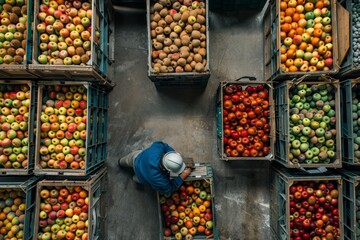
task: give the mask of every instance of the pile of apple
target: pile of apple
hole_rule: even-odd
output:
[[[39,219],[39,229],[37,238],[38,240],[63,239],[67,239],[88,240],[88,214],[89,204],[88,191],[79,186],[69,187],[71,186],[57,187],[43,187],[40,192],[40,202]]]
[[[24,239],[24,225],[26,206],[25,201],[26,197],[24,192],[20,189],[16,190],[17,189],[2,189],[0,192],[0,239]]]
[[[329,71],[333,66],[333,53],[331,4],[331,0],[289,0],[280,2],[280,25],[281,53],[281,68],[287,72],[302,72]]]
[[[336,158],[336,146],[335,142],[336,138],[336,123],[335,100],[335,92],[338,90],[331,84],[326,84],[324,83],[308,85],[304,83],[300,83],[300,84],[292,86],[289,93],[290,103],[290,149],[289,160],[295,164],[299,163],[310,164],[324,163],[327,164],[333,162]]]
[[[335,240],[340,239],[341,231],[340,233],[339,223],[342,219],[339,219],[339,211],[341,211],[338,204],[339,200],[339,193],[336,188],[337,184],[331,181],[299,181],[290,186],[289,204],[290,210],[290,240],[314,240],[331,239]]]
[[[99,37],[100,33],[97,31],[94,39],[91,33],[92,24],[91,26],[92,16],[91,1],[79,0],[68,1],[60,0],[42,0],[37,17],[40,22],[36,27],[40,37],[38,62],[41,64],[72,65],[82,65],[87,64],[91,56],[91,47],[93,39],[97,43],[99,43]]]
[[[353,95],[352,102],[352,115],[353,125],[354,145],[354,162],[356,163],[360,163],[360,114],[360,84],[356,84],[352,89],[352,97]]]
[[[40,119],[41,123],[40,134],[41,135],[39,152],[40,156],[39,164],[43,168],[66,169],[84,169],[86,157],[86,132],[87,110],[87,93],[86,88],[82,85],[51,85],[47,87],[48,95],[44,97]]]
[[[212,235],[213,230],[212,199],[210,185],[205,179],[200,181],[185,181],[183,185],[175,192],[170,195],[160,195],[160,201],[165,227],[163,231],[164,236],[173,236],[178,240],[185,238],[187,240],[191,240],[194,235],[201,234],[208,236]]]
[[[269,135],[270,131],[269,116],[269,97],[268,90],[262,85],[254,85],[243,88],[242,86],[235,84],[228,84],[223,90],[223,135],[225,154],[229,157],[263,157],[268,155],[270,150],[269,144],[270,146]]]
[[[26,49],[27,25],[28,21],[26,0],[2,0],[0,3],[0,17],[1,21],[0,30],[0,64],[4,63],[7,64],[20,64],[25,60],[26,56]]]
[[[190,0],[155,0],[151,8],[150,23],[150,29],[152,48],[151,57],[152,61],[151,66],[153,72],[158,73],[165,73],[198,72],[202,72],[206,71],[207,58],[206,53],[206,9],[205,0],[194,1]]]
[[[15,85],[10,85],[2,84],[0,87],[0,160],[0,166],[7,169],[12,168],[20,169],[21,168],[27,168],[28,164],[28,148],[29,144],[28,139],[28,128],[30,101],[30,88],[27,84]]]

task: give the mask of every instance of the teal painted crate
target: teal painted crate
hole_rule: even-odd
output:
[[[342,135],[342,154],[343,162],[352,165],[360,165],[360,157],[358,152],[356,152],[356,148],[355,146],[359,147],[359,145],[355,144],[355,140],[356,136],[360,136],[360,124],[360,120],[355,119],[354,120],[353,114],[358,115],[353,109],[354,99],[353,101],[354,94],[358,94],[357,100],[360,100],[360,94],[359,96],[360,88],[360,79],[349,79],[341,82],[341,90],[340,94],[342,107],[341,105]],[[360,119],[360,115],[357,117]]]
[[[282,57],[281,49],[283,45],[280,34],[281,30],[280,9],[280,0],[270,0],[264,16],[264,46],[264,78],[266,81],[275,80],[281,81],[295,78],[306,77],[307,80],[313,80],[318,78],[323,75],[329,75],[334,76],[338,73],[340,66],[339,68],[338,33],[337,34],[338,29],[337,18],[333,16],[337,16],[337,2],[333,0],[330,0],[329,12],[331,12],[332,46],[332,53],[333,63],[329,70],[320,69],[322,70],[310,71],[309,69],[302,71],[298,68],[294,71],[290,71],[283,66],[281,61]],[[287,46],[285,50],[289,50]]]
[[[36,77],[36,76],[32,74],[28,71],[27,66],[31,62],[32,58],[32,43],[33,29],[32,29],[34,18],[34,0],[29,0],[24,2],[27,2],[26,9],[27,14],[21,14],[22,17],[27,17],[26,26],[26,35],[23,41],[26,41],[25,46],[25,53],[23,57],[22,61],[17,64],[6,64],[4,63],[0,64],[0,79],[32,79]]]
[[[107,130],[108,110],[109,106],[107,93],[96,85],[86,82],[59,82],[54,81],[50,82],[38,82],[38,104],[37,119],[41,119],[37,122],[36,129],[40,129],[36,133],[35,165],[34,173],[38,175],[74,175],[78,176],[87,175],[103,165],[107,155]],[[76,123],[75,131],[68,128],[62,130],[59,125],[56,131],[63,130],[64,134],[59,137],[54,137],[54,133],[48,133],[52,131],[45,129],[40,131],[42,125],[45,120],[41,120],[42,112],[44,112],[43,106],[50,106],[46,103],[49,99],[56,100],[53,93],[61,94],[73,92],[73,96],[78,95],[82,95],[82,99],[87,101],[83,105],[76,108],[80,112],[74,114],[70,109],[63,113],[64,109],[60,112],[59,106],[56,114],[56,110],[50,110],[51,115],[62,115],[66,117],[65,123]],[[53,163],[45,165],[43,161],[47,162],[52,159],[59,163],[70,153],[68,160],[65,159],[68,163],[66,167],[61,167]],[[75,138],[77,147],[74,147],[74,151],[69,153],[67,149],[63,151],[61,146],[58,150],[54,149],[54,145],[58,145],[73,147],[74,143]],[[68,139],[63,141],[65,142],[60,144],[53,138]],[[51,143],[46,142],[47,137],[52,138]],[[77,164],[71,165],[74,161],[79,163],[80,169]],[[77,126],[81,122],[86,124],[79,127]],[[60,105],[64,108],[68,103]],[[63,153],[63,155],[58,155],[53,153]],[[42,149],[46,152],[41,153]],[[73,107],[68,107],[67,110]]]
[[[340,175],[335,172],[330,171],[323,173],[308,174],[307,172],[294,169],[286,169],[280,166],[274,165],[271,170],[270,201],[270,222],[271,232],[274,238],[280,240],[288,240],[293,239],[291,236],[291,224],[290,216],[294,214],[290,206],[290,199],[294,199],[294,194],[292,194],[290,188],[293,186],[303,185],[310,186],[314,185],[314,187],[322,183],[326,184],[330,182],[334,184],[335,188],[339,193],[338,201],[339,215],[338,213],[339,221],[339,227],[340,239],[344,239],[343,229],[342,194],[342,180]]]
[[[343,170],[338,172],[342,175],[343,183],[343,202],[344,224],[344,239],[349,240],[355,240],[360,239],[360,218],[359,214],[360,214],[359,210],[360,204],[360,193],[359,189],[360,173],[358,170]]]
[[[78,193],[82,192],[87,194],[79,197],[86,200],[82,201],[81,205],[86,207],[81,209],[81,213],[87,213],[78,221],[87,222],[87,227],[83,228],[84,231],[82,232],[76,230],[73,236],[78,235],[84,239],[100,240],[107,239],[107,233],[106,228],[107,224],[106,203],[108,181],[106,168],[102,168],[97,172],[87,176],[77,177],[71,177],[57,176],[43,179],[37,183],[35,203],[36,206],[34,219],[32,219],[33,223],[33,239],[39,239],[46,231],[40,225],[42,219],[40,219],[40,212],[47,211],[41,207],[46,203],[53,207],[54,205],[58,205],[59,197],[50,197],[50,199],[56,199],[51,202],[41,196],[41,190],[58,190],[58,194],[61,189],[67,189],[69,196],[73,196],[75,192]],[[64,222],[67,216],[63,216],[65,217],[57,216],[57,221],[48,222],[48,215],[45,221],[48,223],[46,227],[50,228],[55,225],[61,225],[66,226]],[[79,205],[77,200],[71,200],[65,210],[71,208],[76,211],[75,207]],[[51,239],[57,238],[55,236],[51,236]],[[74,213],[74,215],[80,216],[82,215]],[[59,224],[59,220],[63,222],[63,224]],[[64,201],[63,199],[59,201]]]
[[[34,128],[35,124],[35,118],[37,103],[37,87],[35,82],[29,81],[22,81],[0,81],[1,102],[0,110],[4,111],[1,116],[3,117],[0,125],[5,127],[1,131],[1,141],[10,139],[11,143],[8,148],[12,150],[6,152],[2,151],[1,154],[0,175],[31,175],[34,168],[35,136]],[[17,135],[16,137],[10,136],[10,130],[16,131]],[[21,144],[16,146],[15,138],[21,140]],[[12,105],[15,100],[20,101],[21,105]],[[19,97],[10,97],[10,95],[15,93],[16,94],[20,94]],[[5,110],[12,108],[8,116]],[[6,122],[10,124],[10,129],[5,130],[9,128],[5,126]],[[4,101],[12,100],[6,104],[5,105]],[[9,117],[13,116],[13,120]],[[24,126],[21,129],[20,126]],[[11,123],[13,122],[18,124]]]
[[[209,185],[211,196],[211,210],[213,226],[212,233],[211,235],[205,235],[205,233],[197,233],[191,237],[195,240],[204,240],[206,239],[211,240],[215,240],[219,239],[216,218],[215,199],[213,171],[210,164],[200,163],[195,163],[195,168],[190,175],[185,181],[184,185],[186,188],[186,181],[190,184],[196,182],[202,184],[202,181],[207,183]],[[161,208],[161,205],[164,204],[163,200],[166,200],[165,196],[157,192],[158,211],[160,226],[159,232],[160,240],[176,240],[174,233],[170,236],[164,236],[164,228],[170,228],[166,226],[166,221],[165,216]],[[181,194],[179,189],[173,193]],[[182,235],[182,239],[186,238]],[[186,207],[190,207],[191,203],[190,205]]]
[[[265,5],[267,1],[268,0],[253,0],[255,1],[247,0],[210,0],[209,5],[209,9],[210,11],[219,12],[226,12],[244,10],[257,10],[261,11],[262,9]]]
[[[316,168],[321,167],[338,168],[342,166],[341,157],[341,138],[340,115],[340,86],[338,81],[330,82],[323,82],[323,83],[307,81],[298,82],[294,81],[285,81],[274,85],[275,117],[276,126],[275,161],[280,163],[289,168]],[[292,133],[294,124],[289,120],[293,113],[291,109],[293,108],[291,98],[295,94],[291,92],[300,84],[305,84],[308,86],[313,86],[317,88],[322,85],[329,84],[332,86],[334,92],[330,94],[334,104],[333,109],[335,113],[334,117],[336,122],[332,125],[327,124],[326,127],[330,129],[335,129],[336,133],[334,140],[335,150],[334,148],[335,155],[332,160],[327,158],[325,162],[320,162],[316,157],[316,162],[314,156],[304,161],[298,161],[299,151],[291,152],[291,140],[296,139]],[[309,138],[300,138],[299,132],[298,137],[300,140],[305,139],[302,143],[309,144],[309,149],[315,147],[319,148],[324,146],[310,144]],[[297,125],[301,128],[302,122],[299,121]],[[304,96],[302,99],[306,100]],[[319,144],[318,140],[316,144]],[[291,155],[294,158],[290,158]]]
[[[104,1],[98,0],[81,2],[90,2],[92,11],[91,22],[91,29],[88,30],[93,38],[90,44],[90,57],[87,62],[79,65],[72,64],[68,65],[59,65],[51,64],[48,60],[47,64],[41,64],[37,58],[42,54],[40,47],[40,38],[41,34],[37,31],[36,26],[41,23],[38,17],[34,19],[33,51],[32,62],[29,66],[29,71],[43,80],[49,79],[74,80],[82,79],[82,81],[102,81],[107,80],[108,71],[111,63],[109,57],[110,53],[109,42],[110,34],[113,34],[114,29],[111,29],[109,20],[108,9],[106,5],[105,7]],[[36,17],[40,11],[41,1],[36,1],[34,7],[34,14]],[[99,36],[95,38],[96,34]]]
[[[16,235],[17,235],[16,239],[21,239],[28,240],[32,239],[33,234],[34,230],[33,223],[36,205],[35,206],[36,192],[36,185],[40,177],[34,177],[18,176],[14,177],[6,176],[0,176],[0,190],[1,213],[3,210],[3,205],[5,201],[11,198],[16,199],[21,201],[16,210],[9,211],[19,220],[22,225],[21,229]],[[11,237],[9,233],[3,234],[0,233],[0,237],[3,239],[10,239]]]

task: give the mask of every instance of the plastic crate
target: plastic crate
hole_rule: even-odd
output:
[[[195,163],[195,168],[190,175],[184,182],[192,182],[197,181],[202,184],[201,180],[202,181],[207,182],[209,185],[211,196],[211,207],[212,219],[213,223],[212,234],[207,236],[203,233],[198,233],[194,235],[192,239],[200,240],[205,239],[214,240],[219,239],[215,213],[215,205],[214,198],[215,200],[214,186],[213,173],[210,164],[200,163]],[[161,208],[161,199],[165,199],[163,195],[158,192],[157,191],[158,206],[158,210],[160,226],[160,230],[159,235],[161,240],[174,240],[175,238],[174,233],[170,236],[164,236],[164,229],[166,228],[165,221],[165,216]],[[176,192],[180,194],[180,189]]]
[[[52,179],[45,179],[38,182],[36,190],[36,206],[35,213],[33,239],[38,239],[39,236],[42,236],[46,229],[40,226],[41,222],[40,215],[41,211],[55,211],[53,207],[65,199],[57,197],[49,197],[47,200],[40,196],[42,190],[46,190],[50,191],[54,189],[58,190],[59,197],[61,189],[67,189],[70,199],[66,209],[73,208],[73,216],[77,215],[79,221],[87,222],[87,227],[83,228],[84,232],[78,233],[81,237],[87,234],[87,239],[99,240],[102,239],[107,239],[106,226],[106,197],[107,175],[106,168],[103,168],[96,173],[90,176],[76,179],[72,178],[56,177]],[[59,230],[65,230],[61,228],[66,226],[65,222],[68,215],[57,215],[57,223],[55,220],[48,222],[46,227],[50,228],[55,225],[58,225]],[[83,195],[80,195],[80,198],[85,199],[85,203],[74,200],[71,197],[79,190],[87,194]],[[50,210],[42,209],[43,204],[48,204],[51,208]],[[75,207],[80,207],[81,209],[81,213],[76,212]],[[48,213],[45,221],[49,221],[50,214]],[[82,212],[87,214],[80,218]],[[58,209],[56,212],[60,214]],[[72,231],[64,231],[68,233]],[[73,236],[77,233],[76,230]],[[79,206],[86,206],[85,208]]]
[[[340,86],[338,81],[325,81],[321,83],[308,81],[299,82],[293,81],[284,81],[274,86],[275,106],[276,132],[275,155],[275,161],[280,163],[289,168],[315,168],[320,167],[339,168],[342,166],[341,157],[341,138],[340,115]],[[292,108],[290,98],[290,93],[293,89],[297,88],[298,84],[305,84],[308,86],[312,86],[317,87],[323,85],[330,84],[336,92],[332,94],[335,114],[334,116],[336,123],[331,127],[336,130],[334,144],[335,149],[331,150],[336,154],[333,159],[326,158],[323,162],[317,161],[319,159],[313,160],[319,155],[314,153],[312,157],[306,158],[311,160],[311,162],[306,160],[302,162],[290,159],[291,154],[293,154],[295,159],[298,155],[298,153],[294,154],[290,152],[290,141],[293,136],[291,131],[293,126],[290,120],[292,113],[290,108]],[[309,143],[309,150],[313,147],[310,143],[310,137],[300,139],[306,139],[301,143]],[[297,126],[301,127],[302,123],[299,120]],[[329,122],[326,126],[327,128],[331,126]],[[316,118],[310,118],[312,122]],[[319,144],[318,140],[313,144]],[[323,121],[322,117],[321,120],[316,120],[319,122]],[[323,145],[317,146],[319,149]],[[321,135],[316,135],[320,138]],[[323,103],[326,103],[325,99]],[[327,151],[329,149],[323,149]]]
[[[348,78],[357,77],[360,71],[360,64],[356,62],[354,54],[354,38],[358,38],[353,30],[353,26],[358,22],[354,19],[353,14],[353,6],[357,6],[360,4],[356,1],[352,0],[343,0],[338,2],[341,3],[337,6],[337,10],[339,14],[339,23],[338,27],[339,31],[338,38],[339,36],[339,47],[341,51],[340,60],[340,67],[339,76]]]
[[[298,183],[306,184],[311,182],[316,184],[332,182],[339,193],[338,197],[339,221],[339,227],[340,239],[344,239],[343,232],[343,215],[342,208],[343,204],[342,197],[342,183],[341,176],[333,172],[313,174],[309,174],[305,172],[294,169],[289,169],[272,167],[271,175],[271,183],[270,192],[271,196],[270,205],[270,223],[271,231],[274,236],[274,239],[283,240],[293,239],[290,236],[290,210],[291,212],[290,203],[290,196],[294,194],[290,194],[290,187]]]
[[[344,221],[344,239],[349,240],[354,240],[359,239],[360,235],[360,229],[358,213],[357,213],[359,209],[360,195],[359,189],[360,173],[358,170],[343,170],[338,173],[342,175],[343,185],[343,205]]]
[[[96,33],[99,33],[98,41],[91,41],[91,55],[89,60],[86,64],[80,65],[62,65],[46,64],[40,64],[37,58],[41,55],[41,51],[39,47],[40,43],[40,34],[36,29],[37,25],[40,24],[40,19],[36,16],[34,20],[33,51],[32,64],[29,64],[29,71],[42,79],[76,80],[80,79],[88,81],[106,81],[110,62],[109,59],[109,35],[112,31],[109,26],[109,18],[107,8],[104,4],[104,1],[96,0],[90,1],[92,12],[91,25],[91,36],[96,36]],[[34,8],[34,15],[37,16],[40,11],[39,7],[41,3],[40,1],[35,1]],[[88,1],[81,1],[84,2],[90,2]]]
[[[5,145],[0,144],[4,148],[9,148],[11,151],[3,152],[2,150],[1,155],[0,174],[5,175],[27,175],[31,174],[34,167],[35,136],[34,129],[35,122],[34,117],[36,112],[37,98],[36,100],[37,90],[36,83],[29,81],[0,81],[0,88],[2,103],[0,110],[10,110],[6,116],[6,112],[0,116],[5,119],[1,120],[1,126],[5,128],[1,128],[1,140],[11,141],[9,146],[7,142]],[[12,98],[20,103],[19,105],[14,105],[19,107],[14,107],[13,101],[9,102],[5,105],[4,101]],[[16,95],[10,98],[10,94],[14,94],[22,92],[26,95],[20,95],[18,99]],[[10,135],[10,130],[15,133],[19,131],[16,136]],[[23,114],[19,113],[20,108],[22,113],[23,110],[28,111]],[[7,116],[12,116],[12,118],[6,119]],[[14,125],[12,122],[19,123]],[[5,123],[9,123],[10,125],[5,125]],[[14,139],[19,141],[15,143]],[[20,129],[20,125],[24,126]],[[16,152],[12,151],[16,148]]]
[[[36,185],[40,177],[34,177],[18,176],[14,177],[6,176],[2,176],[0,179],[0,193],[1,197],[0,200],[2,203],[1,205],[3,206],[4,201],[13,197],[20,198],[21,201],[16,210],[11,210],[10,213],[12,212],[18,219],[18,220],[22,219],[20,222],[24,225],[17,234],[19,234],[15,239],[21,239],[28,240],[32,239],[33,234],[34,230],[33,226],[33,222],[35,211],[35,207]],[[2,235],[0,232],[0,237],[4,239],[11,236]],[[1,207],[1,212],[3,211],[3,207]]]
[[[244,10],[244,8],[258,10],[262,10],[262,9],[267,1],[265,0],[258,0],[254,1],[248,0],[210,0],[209,5],[209,10],[211,11],[218,12],[227,11],[225,12]]]
[[[207,84],[210,74],[209,59],[210,61],[209,50],[209,32],[208,5],[208,1],[204,0],[206,9],[206,24],[205,22],[206,29],[205,33],[206,37],[206,53],[205,57],[206,61],[203,72],[189,72],[171,73],[157,73],[153,70],[152,65],[152,57],[153,47],[151,33],[151,10],[155,1],[151,0],[147,0],[147,12],[148,46],[148,76],[150,80],[154,83],[156,87],[161,87],[165,86],[174,87],[190,87],[194,86],[205,87]]]
[[[35,166],[34,173],[38,175],[74,175],[79,176],[88,174],[102,166],[107,156],[107,131],[108,109],[108,94],[94,84],[88,83],[59,82],[54,81],[50,82],[38,82],[38,106],[37,119],[39,119],[35,128],[39,130],[36,133]],[[49,98],[53,100],[54,91],[63,93],[70,90],[68,89],[73,89],[74,94],[80,92],[85,103],[79,111],[79,116],[83,118],[82,122],[86,124],[80,128],[76,127],[76,131],[67,129],[63,130],[64,136],[60,135],[60,139],[68,139],[68,146],[72,147],[71,141],[75,139],[83,139],[77,143],[78,150],[71,153],[74,156],[71,162],[71,155],[66,168],[61,168],[58,166],[51,164],[52,168],[40,161],[49,161],[49,157],[56,160],[63,161],[63,157],[57,158],[54,156],[49,156],[46,151],[41,154],[41,146],[48,146],[44,141],[45,137],[55,138],[54,135],[46,136],[42,134],[41,128],[42,122],[41,118],[43,110],[43,106]],[[71,122],[80,123],[80,119],[76,121],[76,111],[73,120],[69,117],[68,126]],[[66,117],[71,116],[71,111],[69,114],[67,110],[65,114],[60,114]],[[75,164],[71,167],[73,161],[78,161],[80,168]],[[52,145],[59,145],[55,139],[55,143],[51,140]],[[62,152],[65,156],[69,154],[67,150]],[[66,140],[65,143],[59,143],[66,147]],[[79,160],[76,155],[81,155]],[[80,104],[76,109],[81,108]],[[50,132],[45,129],[43,132]],[[64,107],[68,104],[60,105]],[[71,132],[66,136],[66,132]],[[55,149],[52,153],[57,153]],[[48,147],[48,153],[51,152]],[[82,114],[80,110],[83,110]]]
[[[285,80],[293,78],[297,78],[305,76],[309,79],[314,79],[321,75],[333,75],[337,74],[339,70],[338,57],[339,56],[337,32],[338,27],[337,22],[337,18],[332,16],[337,16],[336,7],[336,1],[330,0],[330,6],[332,33],[332,45],[333,43],[332,52],[333,63],[329,70],[311,71],[301,71],[299,68],[295,71],[287,71],[281,67],[281,53],[282,41],[280,35],[281,30],[280,15],[280,0],[270,0],[269,4],[264,17],[264,49],[264,67],[264,80]]]
[[[341,105],[342,103],[341,109],[342,131],[342,158],[344,163],[352,165],[360,165],[360,158],[355,156],[355,141],[354,143],[355,138],[354,136],[356,128],[355,128],[353,116],[352,117],[353,111],[352,107],[353,103],[353,92],[356,87],[360,92],[360,79],[352,79],[341,82],[341,90],[340,94],[341,98]],[[358,98],[360,101],[360,96]]]
[[[275,111],[274,106],[272,85],[261,81],[255,81],[255,78],[248,77],[244,77],[230,82],[220,82],[217,92],[216,114],[217,116],[217,147],[219,155],[222,160],[273,160],[274,154],[275,130]],[[268,107],[269,115],[267,118],[268,124],[270,124],[269,139],[268,147],[270,148],[269,153],[264,156],[254,156],[256,157],[249,156],[245,157],[240,155],[237,157],[227,155],[225,149],[224,138],[226,138],[224,131],[224,127],[225,125],[223,113],[224,109],[224,92],[226,87],[232,85],[242,87],[243,91],[247,86],[254,87],[261,85],[266,89],[268,93],[269,109]],[[243,79],[251,79],[247,81],[240,81]],[[241,126],[238,123],[237,126]],[[236,120],[239,121],[239,119]]]
[[[27,6],[27,20],[25,26],[26,24],[26,39],[25,54],[22,61],[20,63],[16,64],[6,64],[4,63],[0,64],[0,79],[7,79],[11,78],[18,79],[25,79],[34,78],[36,77],[27,70],[27,64],[31,63],[32,55],[32,27],[34,15],[33,16],[33,11],[34,1],[32,0],[28,0],[27,2],[26,0]]]

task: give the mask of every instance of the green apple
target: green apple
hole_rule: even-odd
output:
[[[311,149],[311,150],[314,156],[317,156],[318,155],[320,151],[319,148],[315,147],[314,147],[312,148]]]
[[[298,149],[299,148],[301,144],[299,140],[293,140],[295,141],[291,141],[293,142],[291,143],[293,148],[296,149]]]
[[[310,135],[311,131],[312,130],[308,127],[304,127],[302,130],[302,134],[306,136]]]

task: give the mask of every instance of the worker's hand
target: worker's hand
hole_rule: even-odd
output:
[[[185,170],[180,174],[180,178],[183,180],[184,180],[189,176],[192,171],[192,169],[190,168],[185,168]]]

